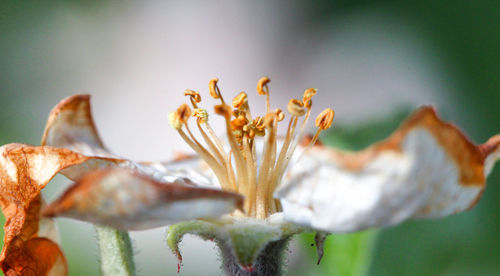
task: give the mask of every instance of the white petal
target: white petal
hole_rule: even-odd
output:
[[[345,153],[323,147],[315,147],[305,154],[301,160],[291,168],[289,175],[290,181],[276,192],[276,197],[280,198],[284,209],[285,219],[320,230],[336,232],[350,232],[372,227],[382,227],[396,224],[410,218],[436,218],[467,210],[477,202],[485,186],[485,176],[488,171],[483,169],[488,156],[494,156],[500,146],[500,139],[486,143],[492,146],[486,155],[482,150],[485,146],[477,147],[472,144],[454,127],[439,120],[432,108],[423,108],[412,117],[402,127],[386,140],[358,153]],[[491,159],[487,165],[494,161]]]

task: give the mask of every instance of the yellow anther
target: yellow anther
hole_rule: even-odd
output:
[[[177,112],[171,112],[168,117],[171,127],[177,130],[181,129],[183,125],[179,119]]]
[[[209,92],[211,96],[215,99],[221,98],[220,97],[220,91],[217,85],[217,83],[219,80],[218,78],[214,78],[209,81]]]
[[[190,107],[186,104],[182,104],[176,111],[169,114],[169,120],[170,124],[174,129],[178,130],[187,122],[190,117],[192,113]]]
[[[317,93],[317,89],[315,88],[310,88],[305,90],[303,96],[303,100],[304,102],[308,101]]]
[[[304,102],[302,103],[304,103],[304,107],[307,109],[311,109],[312,105],[312,100],[311,99]]]
[[[303,102],[296,99],[291,99],[288,104],[287,107],[288,112],[294,116],[300,117],[301,116],[305,114],[304,102],[303,104]]]
[[[192,102],[198,103],[201,102],[201,97],[199,93],[195,91],[188,89],[184,91],[184,96],[189,96]]]
[[[180,120],[184,123],[186,123],[191,116],[192,115],[192,111],[190,107],[186,104],[182,104],[176,111],[179,116]]]
[[[218,105],[214,106],[214,110],[216,114],[221,115],[228,119],[231,117],[232,111],[231,107],[230,106],[225,104],[220,104],[222,105]]]
[[[198,118],[199,122],[200,122],[204,123],[208,121],[208,113],[205,109],[198,108],[194,110],[193,115],[193,116]]]
[[[233,107],[238,109],[244,105],[247,104],[247,94],[245,92],[241,92],[233,99],[232,103]]]
[[[267,113],[264,118],[264,124],[265,128],[271,128],[273,126],[274,122],[277,118],[277,115],[275,113],[271,112],[269,113]]]
[[[317,89],[315,88],[310,88],[305,90],[303,96],[303,100],[304,106],[308,109],[310,109],[312,105],[312,103],[311,98],[317,93]]]
[[[234,139],[235,138],[237,143],[241,146],[243,138],[243,134],[241,130],[233,130]]]
[[[275,110],[275,114],[276,112],[278,122],[280,122],[284,120],[285,116],[285,115],[282,110],[283,109],[278,108],[276,109]]]
[[[267,77],[262,77],[258,82],[257,86],[257,90],[258,94],[263,95],[265,95],[269,93],[268,87],[267,85],[270,81],[271,80]]]
[[[253,129],[250,129],[248,132],[248,136],[251,140],[252,139],[255,137],[256,133]]]
[[[248,122],[247,118],[243,115],[239,115],[238,117],[231,121],[231,125],[233,130],[241,130]]]
[[[315,122],[316,127],[321,128],[319,129],[324,130],[329,129],[333,121],[335,113],[332,109],[328,108],[327,108],[318,115]]]
[[[265,126],[264,125],[264,120],[263,118],[259,116],[254,119],[253,123],[256,129],[260,130],[264,130]]]

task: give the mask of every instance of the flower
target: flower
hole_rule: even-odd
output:
[[[242,199],[240,195],[223,191],[196,187],[186,178],[166,175],[149,165],[118,158],[107,152],[98,136],[90,113],[89,96],[83,95],[75,95],[59,103],[50,114],[42,141],[42,146],[34,146],[22,144],[10,144],[0,147],[0,204],[6,218],[4,244],[0,258],[0,265],[5,275],[67,275],[67,267],[65,258],[58,245],[58,235],[51,218],[41,218],[43,202],[41,191],[58,172],[79,183],[67,191],[66,194],[83,193],[87,201],[63,201],[56,207],[47,209],[47,212],[64,212],[68,216],[75,212],[77,219],[86,216],[86,220],[111,225],[123,229],[142,229],[174,223],[181,220],[202,217],[217,217],[242,206]],[[184,208],[186,203],[204,208]],[[125,182],[116,185],[125,178]],[[181,213],[177,211],[188,210]]]
[[[279,122],[286,122],[282,109],[271,110],[269,95],[270,78],[264,77],[258,82],[257,92],[266,97],[266,115],[252,117],[246,93],[239,93],[229,105],[223,98],[216,78],[209,81],[209,94],[220,101],[214,112],[224,118],[229,151],[210,126],[208,112],[199,106],[202,97],[194,90],[185,90],[192,106],[185,104],[169,115],[170,124],[198,155],[189,155],[167,162],[135,162],[118,157],[106,150],[97,133],[90,111],[89,95],[75,95],[64,100],[51,111],[41,147],[13,144],[2,147],[1,171],[2,209],[10,221],[17,221],[31,211],[38,215],[29,225],[40,225],[39,208],[28,208],[40,195],[40,191],[56,173],[60,172],[75,182],[62,196],[43,210],[44,215],[68,217],[125,230],[138,230],[169,225],[167,243],[181,261],[178,244],[185,233],[193,233],[205,239],[214,240],[221,249],[226,273],[233,274],[247,271],[259,275],[280,274],[280,258],[290,236],[305,231],[319,231],[316,237],[319,256],[326,233],[351,232],[373,227],[387,227],[411,218],[438,218],[469,209],[477,203],[485,187],[486,179],[500,155],[500,134],[477,147],[454,126],[439,119],[431,106],[419,109],[388,138],[358,152],[343,152],[317,143],[320,132],[331,127],[334,111],[326,108],[315,120],[317,131],[312,138],[302,139],[312,109],[312,98],[318,91],[312,88],[305,90],[302,100],[292,99],[287,106],[290,117],[285,138],[279,139],[277,130]],[[13,243],[7,242],[2,253],[2,269],[9,272],[9,248]],[[8,227],[5,231],[22,237],[24,243],[38,237],[33,231],[27,238]],[[30,198],[6,196],[24,189],[29,189]],[[190,126],[193,116],[202,140],[197,139]],[[25,211],[12,212],[10,205]],[[263,147],[259,145],[258,137],[263,137]],[[17,170],[24,177],[14,177]],[[58,248],[56,256],[63,256]],[[295,149],[302,151],[298,157]]]

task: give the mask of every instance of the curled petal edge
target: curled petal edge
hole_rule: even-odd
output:
[[[199,187],[160,182],[150,177],[125,169],[116,168],[96,171],[87,174],[66,191],[62,196],[44,210],[44,215],[51,217],[57,216],[66,217],[108,226],[123,230],[141,230],[164,226],[181,221],[202,218],[217,218],[223,215],[242,208],[243,197],[235,193]]]

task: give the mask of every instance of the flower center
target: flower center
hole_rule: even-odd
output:
[[[280,201],[273,199],[273,194],[281,181],[291,158],[304,131],[310,115],[312,103],[311,98],[316,94],[317,90],[313,88],[306,89],[302,100],[291,99],[288,104],[287,109],[291,116],[283,143],[278,153],[277,146],[277,137],[278,123],[284,121],[285,115],[280,108],[271,111],[270,105],[268,84],[271,79],[264,77],[258,81],[257,90],[258,94],[266,96],[266,114],[262,116],[252,117],[246,93],[242,92],[233,99],[231,107],[224,101],[217,83],[217,77],[209,81],[209,92],[212,97],[220,100],[220,104],[214,107],[215,113],[224,117],[227,137],[230,147],[230,151],[226,152],[221,141],[215,134],[208,121],[208,114],[206,110],[198,107],[201,100],[199,93],[191,90],[185,90],[184,95],[189,96],[194,111],[186,104],[181,105],[177,110],[169,115],[170,124],[180,135],[192,149],[196,151],[212,170],[218,179],[222,189],[240,193],[245,196],[244,215],[263,219],[274,213],[281,211]],[[331,126],[334,116],[334,111],[328,108],[319,114],[316,120],[317,132],[311,140],[306,150],[316,142],[321,131],[327,129]],[[196,117],[196,124],[205,144],[203,144],[196,138],[189,126],[188,122],[191,117]],[[258,157],[255,141],[260,136],[265,140],[262,154]],[[298,127],[301,118],[300,127]]]

